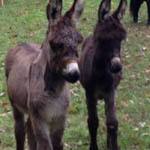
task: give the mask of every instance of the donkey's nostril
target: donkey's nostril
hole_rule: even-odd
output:
[[[78,64],[75,62],[71,62],[73,63],[69,63],[64,70],[63,73],[64,76],[67,81],[73,83],[79,80],[80,74]]]
[[[69,82],[74,83],[78,81],[80,77],[80,75],[79,71],[74,71],[76,72],[71,72],[67,74],[64,75],[64,78]]]
[[[113,73],[117,73],[121,71],[122,69],[122,65],[118,64],[111,66],[111,72]]]
[[[68,74],[68,79],[70,79],[68,80],[69,82],[73,83],[79,80],[80,77],[80,73],[77,71]],[[70,80],[70,81],[69,81]]]
[[[119,57],[114,57],[111,62],[111,72],[113,73],[117,73],[121,71],[122,70],[122,66],[121,61]]]

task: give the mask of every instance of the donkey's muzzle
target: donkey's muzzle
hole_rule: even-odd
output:
[[[120,72],[122,70],[122,66],[121,61],[119,57],[114,57],[111,61],[111,65],[110,69],[112,73],[116,73],[115,74]]]
[[[65,77],[68,82],[73,83],[77,82],[78,81],[80,77],[80,73],[76,71],[77,72],[70,73],[65,76],[67,77]]]
[[[63,75],[65,79],[69,82],[74,83],[78,81],[80,77],[80,73],[79,68],[77,62],[72,62],[68,64],[67,65],[66,67],[63,71]]]

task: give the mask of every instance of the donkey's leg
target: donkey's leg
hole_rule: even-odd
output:
[[[97,109],[96,105],[97,107],[97,100],[92,96],[94,95],[90,95],[86,90],[86,98],[88,113],[88,119],[87,123],[88,121],[88,125],[90,136],[90,150],[98,150],[97,141],[97,134],[98,122]]]
[[[150,25],[150,1],[148,0],[146,1],[147,5],[148,16],[148,20],[147,24]]]
[[[24,114],[20,112],[17,108],[13,107],[13,112],[15,124],[14,127],[15,125],[15,131],[16,145],[16,150],[24,150],[25,135],[25,125],[24,118]]]
[[[37,145],[37,150],[53,150],[53,148],[50,136],[48,135],[50,135],[49,131],[49,127],[47,123],[48,122],[44,122],[46,121],[40,117],[38,112],[37,111],[38,115],[37,114],[30,116],[31,121],[33,130],[34,132],[35,137]]]
[[[133,15],[133,20],[136,24],[138,21],[138,15],[140,7],[142,3],[142,1],[135,1]]]
[[[119,148],[118,149],[117,139],[118,123],[118,121],[116,117],[115,108],[115,92],[112,92],[106,96],[105,99],[105,109],[106,117],[107,133],[107,144],[108,150],[118,150]]]
[[[54,135],[51,135],[52,142],[53,148],[55,150],[63,150],[63,143],[62,139],[64,131],[64,129],[60,129],[58,130],[54,133],[52,134]]]
[[[63,150],[63,141],[62,141],[65,125],[66,116],[64,113],[64,117],[63,115],[59,120],[55,122],[56,126],[54,126],[58,129],[55,131],[50,135],[52,140],[53,149],[56,150]]]
[[[36,150],[36,141],[33,131],[31,123],[30,118],[28,118],[27,122],[26,126],[27,124],[27,136],[28,142],[29,150]]]

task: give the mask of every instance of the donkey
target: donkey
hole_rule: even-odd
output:
[[[62,0],[50,0],[47,6],[47,16],[49,23],[49,25],[45,40],[44,41],[41,46],[36,44],[21,44],[14,48],[9,51],[6,57],[6,63],[5,67],[7,82],[8,95],[12,106],[14,119],[15,123],[15,132],[16,144],[17,150],[24,150],[25,132],[27,132],[28,144],[30,150],[63,150],[63,143],[62,139],[66,117],[67,110],[69,102],[69,91],[66,84],[66,81],[73,83],[80,79],[80,73],[77,61],[78,57],[78,53],[77,48],[83,39],[81,34],[77,31],[76,27],[76,23],[80,17],[82,13],[84,4],[83,0],[75,0],[72,6],[63,16],[61,15],[62,5]],[[26,123],[24,117],[26,113],[28,117]],[[28,128],[25,131],[25,126]]]
[[[117,142],[117,136],[118,122],[116,117],[115,108],[115,95],[117,87],[122,77],[122,72],[121,53],[120,55],[121,47],[121,43],[126,37],[126,31],[121,22],[120,22],[125,12],[127,1],[125,0],[121,0],[119,5],[117,9],[110,15],[111,0],[102,0],[102,1],[99,7],[98,14],[98,21],[93,34],[86,39],[83,45],[83,50],[81,55],[79,64],[80,72],[80,81],[82,85],[85,90],[87,107],[88,111],[88,125],[90,136],[90,150],[98,150],[97,141],[97,130],[99,122],[97,112],[97,103],[98,99],[104,99],[105,105],[106,122],[107,130],[107,146],[109,150],[118,150],[119,148]]]
[[[132,17],[133,15],[133,20],[136,24],[138,21],[138,15],[140,7],[144,1],[145,1],[147,5],[148,19],[147,24],[150,25],[150,0],[131,0],[130,3],[130,10]]]

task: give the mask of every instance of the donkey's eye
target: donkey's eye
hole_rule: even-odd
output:
[[[80,57],[79,56],[78,52],[75,53],[76,57]]]
[[[63,43],[56,43],[50,42],[50,47],[51,45],[52,50],[57,51],[64,49],[64,47]]]

